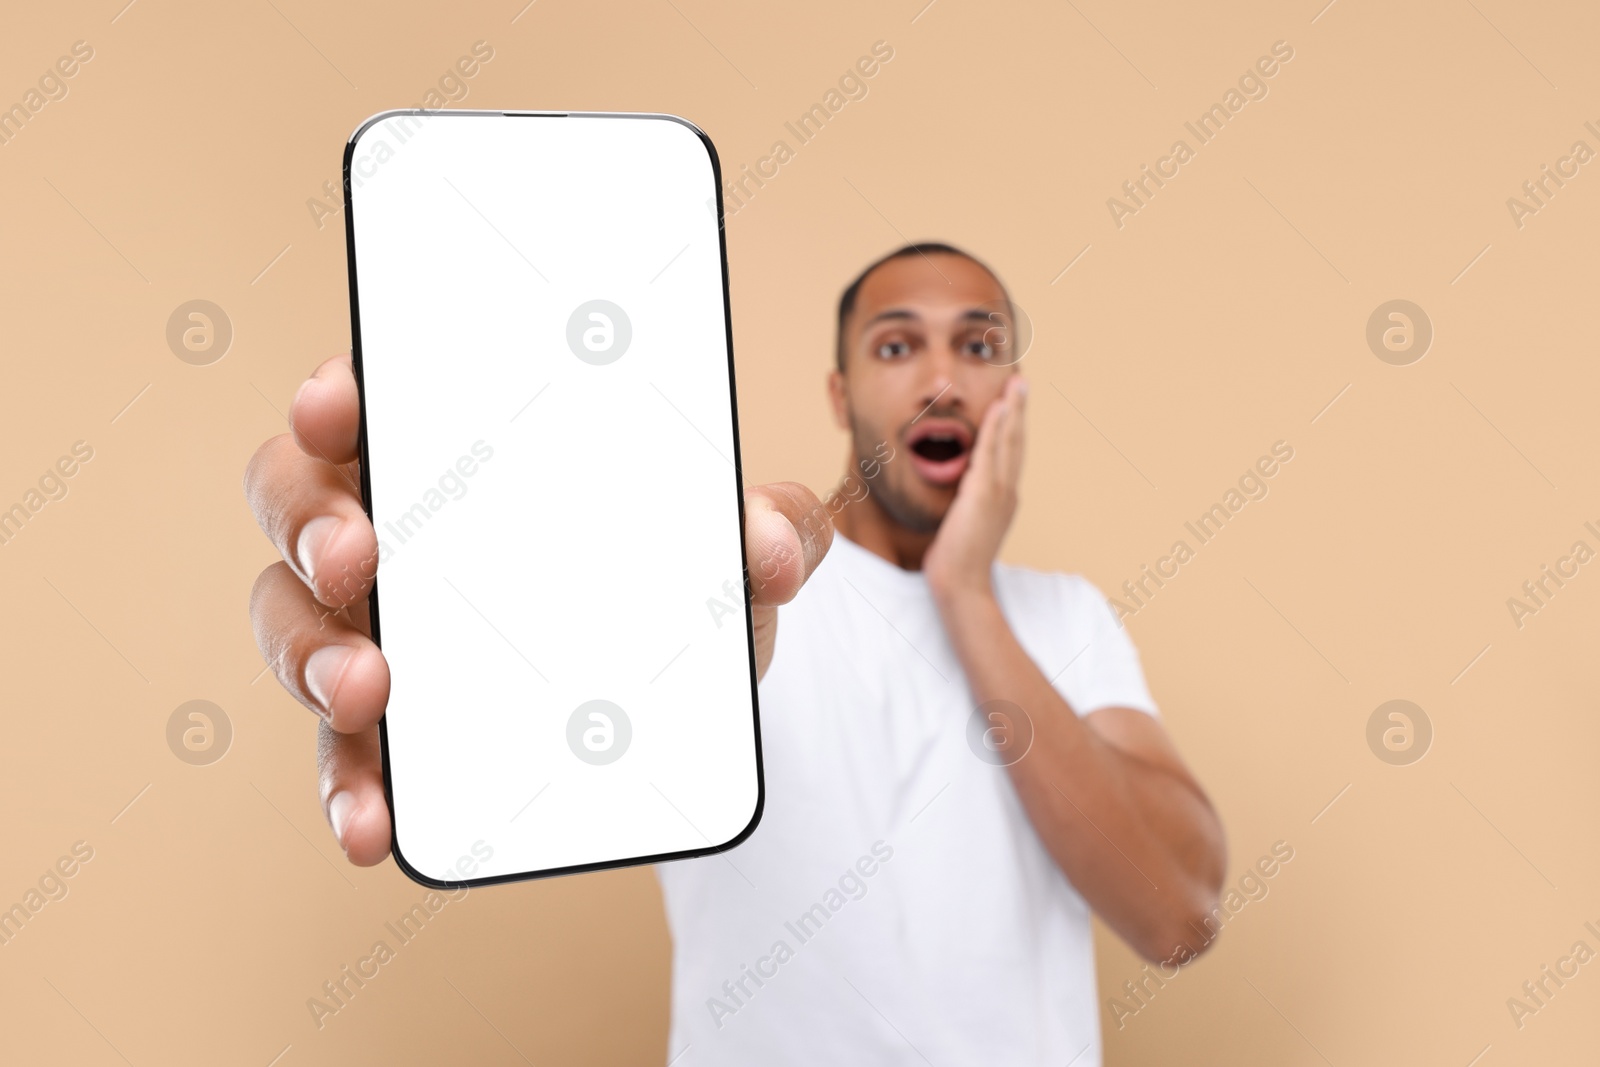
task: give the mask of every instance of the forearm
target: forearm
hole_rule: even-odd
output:
[[[1001,699],[1021,707],[1034,733],[1028,755],[1008,765],[1015,789],[1033,825],[1055,862],[1098,914],[1140,953],[1151,959],[1166,958],[1181,944],[1199,952],[1207,940],[1201,920],[1214,904],[1223,876],[1221,827],[1205,798],[1176,774],[1128,754],[1101,737],[1061,697],[1017,641],[992,594],[985,590],[940,595],[941,614],[977,704]]]

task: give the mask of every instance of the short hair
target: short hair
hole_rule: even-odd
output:
[[[981,260],[964,250],[943,242],[922,242],[905,245],[883,256],[866,267],[849,285],[841,295],[838,308],[836,344],[836,367],[841,373],[845,370],[846,356],[845,320],[855,306],[862,284],[879,266],[896,259],[915,255],[946,254],[960,256],[974,263],[991,275],[1006,295],[1008,308],[1010,304],[1009,292],[993,270]]]

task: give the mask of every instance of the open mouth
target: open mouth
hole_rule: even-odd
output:
[[[969,461],[974,433],[964,423],[947,419],[929,419],[918,424],[908,436],[907,442],[913,466],[924,479],[934,484],[947,485],[956,482],[965,471]]]
[[[921,439],[913,447],[913,451],[918,455],[933,462],[943,462],[954,458],[964,453],[966,449],[962,442],[953,436],[933,435]]]

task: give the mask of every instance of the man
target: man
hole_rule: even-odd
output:
[[[852,438],[846,477],[827,505],[793,482],[748,489],[747,538],[757,636],[767,806],[758,830],[732,853],[658,867],[674,941],[671,1059],[675,1065],[869,1063],[1099,1064],[1100,1050],[1090,910],[1148,960],[1186,960],[1204,950],[1226,863],[1221,823],[1162,728],[1131,642],[1088,581],[995,562],[1017,505],[1027,387],[1016,368],[1013,306],[997,277],[974,258],[945,244],[904,247],[870,266],[840,299],[837,362],[827,381],[835,418]],[[286,688],[324,716],[319,750],[325,810],[347,856],[362,866],[382,861],[390,844],[375,725],[387,698],[388,669],[365,633],[365,586],[330,576],[366,573],[377,544],[348,477],[356,456],[356,393],[347,357],[326,362],[294,399],[293,432],[265,443],[248,468],[245,486],[262,525],[288,560],[264,571],[251,599],[258,641]]]

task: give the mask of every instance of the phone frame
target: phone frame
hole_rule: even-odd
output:
[[[370,478],[363,354],[361,341],[351,165],[359,139],[369,128],[392,117],[417,114],[433,120],[447,116],[463,116],[543,119],[588,118],[652,119],[677,122],[696,134],[709,156],[714,180],[726,345],[735,486],[744,595],[744,619],[748,655],[756,781],[756,802],[750,822],[728,842],[698,849],[460,880],[437,880],[417,870],[402,854],[395,811],[386,714],[378,722],[384,793],[391,821],[390,851],[398,867],[412,880],[428,888],[453,890],[637,866],[718,854],[730,850],[746,840],[759,824],[765,808],[764,769],[760,734],[758,677],[745,526],[744,491],[740,447],[722,175],[718,154],[709,136],[695,124],[677,115],[651,112],[512,111],[493,109],[447,109],[403,108],[380,111],[363,120],[351,134],[343,154],[342,177],[352,338],[351,356],[359,403],[358,453],[362,504],[370,523],[375,521]],[[372,641],[382,649],[377,570],[368,598]]]

